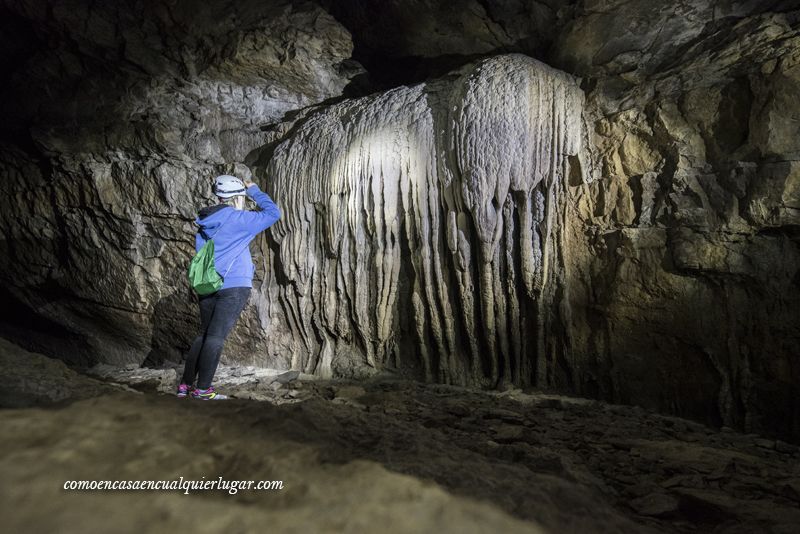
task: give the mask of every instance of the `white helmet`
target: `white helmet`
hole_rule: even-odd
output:
[[[236,196],[244,196],[246,193],[246,189],[244,183],[237,177],[229,175],[220,175],[215,179],[214,190],[215,196],[226,199]]]

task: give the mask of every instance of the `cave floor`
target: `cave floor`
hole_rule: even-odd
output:
[[[294,381],[272,389],[281,402],[234,399],[223,402],[203,402],[150,392],[118,391],[49,406],[0,410],[0,490],[4,496],[0,508],[7,532],[170,532],[187,528],[197,532],[375,532],[696,532],[796,532],[800,521],[800,454],[794,446],[754,436],[711,429],[690,421],[653,414],[641,409],[518,390],[496,393],[394,380],[360,382]],[[283,480],[281,491],[190,491],[64,491],[66,480],[215,480],[220,476],[227,480]]]

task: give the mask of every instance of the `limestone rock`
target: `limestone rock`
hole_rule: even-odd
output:
[[[717,423],[760,429],[771,427],[796,436],[800,424],[795,390],[800,377],[788,366],[795,341],[784,344],[773,339],[796,340],[800,329],[794,309],[800,303],[796,283],[800,260],[795,227],[797,187],[795,133],[777,126],[768,138],[764,123],[784,120],[769,110],[773,100],[784,103],[780,117],[793,117],[799,104],[786,101],[784,92],[796,73],[797,57],[789,55],[773,66],[770,76],[750,75],[709,88],[690,90],[679,100],[658,97],[638,111],[623,112],[600,120],[598,155],[605,177],[593,184],[572,190],[575,194],[571,201],[583,220],[574,231],[571,263],[572,356],[579,371],[571,377],[589,395],[621,400],[634,399],[645,406],[663,409],[664,403],[633,384],[635,376],[658,374],[659,389],[667,387],[676,403],[670,410]],[[603,290],[588,293],[578,289],[583,284]],[[765,403],[775,403],[773,408],[763,411]],[[641,154],[657,154],[647,161]]]
[[[676,512],[679,506],[679,500],[672,496],[661,493],[653,493],[631,501],[631,506],[635,511],[641,515],[650,516],[661,516]]]
[[[541,393],[497,392],[395,379],[348,382],[319,380],[295,383],[302,404],[277,395],[267,404],[242,400],[191,405],[194,401],[153,394],[105,394],[55,409],[0,410],[0,491],[0,513],[12,531],[107,531],[115,525],[124,533],[171,526],[178,530],[209,509],[221,526],[258,531],[266,523],[283,532],[324,531],[334,524],[349,532],[373,532],[375,523],[388,520],[386,532],[428,531],[489,532],[661,532],[688,531],[793,532],[800,519],[798,500],[799,454],[758,447],[761,437],[730,431],[720,432],[696,423],[618,405]],[[239,491],[236,496],[217,490],[198,491],[68,492],[62,486],[78,472],[88,480],[144,479],[227,480],[284,480],[281,491]],[[74,503],[87,503],[108,513],[74,513]],[[239,376],[241,389],[260,380],[247,372]],[[498,419],[526,421],[525,425],[503,423]],[[200,532],[208,523],[190,522]],[[453,414],[453,405],[467,411]]]
[[[349,59],[353,46],[348,32],[318,5],[306,2],[213,2],[202,5],[153,3],[129,4],[19,0],[1,4],[2,29],[37,27],[45,44],[37,42],[33,30],[8,36],[20,46],[20,62],[0,89],[0,107],[6,126],[0,140],[0,226],[5,237],[0,243],[3,296],[17,310],[4,319],[7,334],[24,343],[38,343],[23,333],[41,323],[71,342],[63,358],[78,365],[180,362],[197,329],[196,303],[185,281],[185,269],[193,250],[194,218],[201,205],[211,202],[210,180],[217,174],[235,172],[247,178],[246,154],[267,142],[270,134],[260,127],[280,119],[286,112],[338,96],[360,68]],[[233,344],[238,358],[265,350],[265,338],[250,334],[248,344]],[[44,338],[38,348],[52,352],[63,346]]]
[[[209,201],[208,178],[223,171],[251,175],[275,194],[287,223],[253,245],[257,288],[225,350],[224,363],[369,379],[381,368],[397,376],[505,387],[528,380],[564,392],[643,406],[730,427],[800,439],[797,351],[800,342],[798,220],[800,13],[792,0],[694,0],[677,3],[643,0],[355,1],[209,0],[199,7],[190,3],[4,0],[0,5],[3,85],[0,89],[0,286],[2,334],[77,365],[179,364],[197,328],[195,302],[184,281],[197,207]],[[468,74],[482,58],[483,72],[496,74],[488,57],[511,52],[528,54],[571,76],[585,95],[583,150],[556,153],[570,165],[556,188],[529,172],[546,159],[527,159],[518,127],[526,116],[501,113],[531,104],[526,69],[489,78]],[[571,137],[545,120],[551,140]],[[314,123],[331,127],[329,139],[312,131]],[[394,194],[399,212],[383,209]],[[386,157],[366,158],[373,149]]]
[[[133,365],[122,367],[113,366],[105,364],[99,364],[87,370],[87,374],[99,377],[108,380],[129,385],[135,389],[149,391],[157,391],[163,393],[174,393],[177,387],[177,376],[174,369],[153,369],[143,368]]]
[[[28,352],[0,337],[0,380],[4,384],[0,391],[0,405],[4,408],[17,408],[54,403],[67,400],[79,400],[122,389],[82,375],[68,368],[63,362],[35,353]]]
[[[341,103],[309,116],[294,128],[293,135],[269,151],[265,171],[271,193],[282,202],[285,215],[270,231],[276,247],[261,249],[271,268],[259,293],[270,302],[269,336],[290,346],[293,368],[329,377],[332,371],[328,354],[344,355],[373,368],[417,369],[419,378],[459,384],[529,383],[546,380],[545,339],[560,273],[558,242],[567,215],[558,208],[569,173],[589,179],[582,93],[571,78],[523,55],[498,56],[463,69],[458,78],[399,88],[380,95]]]

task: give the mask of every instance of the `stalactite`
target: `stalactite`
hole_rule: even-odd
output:
[[[559,257],[554,253],[564,204],[561,200],[571,155],[583,160],[583,95],[573,78],[523,55],[506,55],[486,60],[462,70],[458,78],[399,88],[378,95],[342,102],[309,115],[258,169],[283,209],[283,218],[273,229],[276,251],[264,250],[274,264],[279,263],[286,280],[269,277],[260,291],[281,303],[269,305],[271,325],[294,338],[293,366],[324,375],[391,367],[428,379],[450,383],[495,386],[502,382],[528,384],[546,375],[545,325],[553,319],[554,291],[546,286],[558,282]]]

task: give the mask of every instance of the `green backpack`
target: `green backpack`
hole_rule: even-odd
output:
[[[201,296],[212,294],[219,290],[224,285],[224,278],[238,259],[243,249],[236,254],[223,275],[219,274],[216,268],[215,261],[215,247],[213,239],[227,221],[226,219],[217,229],[213,236],[207,238],[206,242],[196,254],[191,261],[188,271],[188,276],[190,284],[195,291]],[[249,247],[249,241],[245,241],[244,247]],[[204,237],[207,235],[203,232]]]
[[[211,294],[219,290],[223,284],[223,278],[220,276],[215,267],[214,256],[215,247],[212,239],[208,239],[201,249],[198,251],[191,261],[188,271],[188,276],[190,284],[197,293],[202,296]]]

